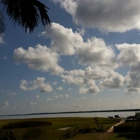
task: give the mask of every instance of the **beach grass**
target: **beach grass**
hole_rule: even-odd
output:
[[[83,140],[93,139],[95,140],[103,136],[107,133],[105,133],[110,127],[120,121],[115,119],[102,118],[98,118],[98,120],[99,128],[98,127],[97,123],[93,120],[96,120],[92,117],[87,118],[81,117],[67,117],[65,118],[46,118],[26,119],[22,119],[4,120],[0,120],[0,139],[2,140],[3,136],[9,131],[12,131],[14,135],[17,140],[62,140],[67,139],[74,140],[78,139]],[[83,133],[85,134],[79,133],[75,133],[77,129],[86,130],[92,130],[93,128],[97,130],[98,130],[101,126],[103,127],[104,131],[105,132],[99,132]],[[66,127],[70,127],[70,129],[61,131],[57,129],[64,128]],[[105,137],[110,137],[107,135],[105,135]]]

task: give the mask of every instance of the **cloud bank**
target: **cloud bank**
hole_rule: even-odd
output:
[[[58,74],[63,72],[64,70],[63,68],[58,65],[59,58],[59,54],[55,52],[54,52],[50,49],[45,46],[42,46],[38,44],[35,48],[31,47],[28,48],[28,50],[23,49],[25,48],[20,47],[14,50],[14,58],[17,63],[23,63],[27,64],[29,68],[34,69],[40,71],[46,72],[48,71],[52,73],[53,74]]]
[[[39,89],[41,93],[50,92],[54,91],[53,90],[53,89],[50,84],[46,83],[45,82],[45,78],[43,77],[37,77],[37,79],[32,81],[29,81],[29,82],[23,79],[22,81],[21,79],[20,88],[21,89],[26,91],[30,91],[34,90]]]
[[[71,14],[75,23],[84,27],[97,28],[100,30],[106,31],[109,32],[124,32],[128,30],[136,29],[140,29],[140,7],[139,9],[140,2],[139,0],[135,0],[135,2],[132,0],[122,0],[76,0],[52,0],[56,3],[60,3],[61,7],[65,9],[67,12]]]

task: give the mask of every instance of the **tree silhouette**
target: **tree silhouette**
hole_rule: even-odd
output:
[[[14,23],[16,23],[20,26],[22,26],[25,30],[25,32],[29,31],[30,33],[34,31],[35,27],[37,27],[39,23],[40,22],[41,22],[43,26],[50,25],[51,23],[50,19],[47,13],[49,8],[44,5],[44,4],[37,0],[1,0],[2,5],[3,4],[6,11],[6,13]]]
[[[2,11],[0,11],[0,34],[2,34],[4,32],[5,28],[5,24],[4,24]]]

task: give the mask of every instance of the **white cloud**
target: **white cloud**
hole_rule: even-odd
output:
[[[98,87],[98,86],[95,85],[91,87],[80,87],[79,92],[81,94],[88,94],[86,93],[93,94],[98,93],[100,91]]]
[[[86,100],[87,100],[87,98],[86,97],[82,97],[76,100],[80,101],[83,100],[81,101]]]
[[[79,43],[83,42],[83,39],[79,33],[77,32],[74,33],[71,28],[68,29],[57,23],[52,23],[52,26],[50,28],[46,28],[46,31],[44,32],[42,32],[41,36],[43,36],[47,38],[51,38],[51,49],[54,51],[56,51],[60,53],[60,54],[67,55],[71,55],[75,54],[75,49],[79,44]]]
[[[55,2],[59,2],[64,9],[69,13],[71,14],[76,24],[79,24],[85,27],[97,28],[101,30],[104,30],[110,32],[124,32],[128,30],[135,29],[140,29],[140,7],[139,9],[140,2],[139,0],[135,0],[135,2],[132,0],[128,0],[126,3],[126,0],[81,0],[52,0]]]
[[[0,35],[0,44],[4,43],[3,38],[4,37]]]
[[[140,44],[129,44],[126,43],[122,44],[117,44],[116,46],[120,52],[120,54],[118,56],[118,60],[119,60],[121,65],[124,66],[130,67],[130,69],[125,79],[125,91],[123,91],[127,94],[129,94],[140,93]]]
[[[95,38],[95,37],[91,39],[86,40],[88,41],[84,43],[83,42],[82,47],[81,47],[77,49],[77,55],[79,59],[79,63],[84,65],[88,65],[103,66],[117,67],[117,62],[116,57],[114,51],[111,46],[106,46],[105,42],[101,39]]]
[[[94,94],[100,92],[99,86],[100,88],[115,89],[119,89],[119,88],[124,86],[124,83],[125,77],[124,77],[120,74],[116,72],[112,69],[109,67],[110,68],[104,67],[95,67],[89,66],[84,69],[86,70],[80,70],[82,69],[76,70],[66,71],[65,73],[61,75],[62,81],[65,83],[76,85],[79,87],[79,93],[83,94],[86,93]]]
[[[60,95],[61,98],[63,98],[63,95]]]
[[[7,56],[4,56],[3,59],[6,60],[7,60]]]
[[[76,55],[80,64],[85,65],[95,65],[117,67],[117,59],[115,55],[114,51],[111,46],[107,46],[104,41],[104,40],[99,38],[93,37],[85,41],[84,40],[82,36],[77,32],[73,32],[71,28],[69,29],[68,29],[61,25],[56,23],[52,23],[52,26],[53,27],[45,29],[48,31],[42,32],[41,36],[44,36],[48,38],[51,38],[51,43],[52,41],[50,48],[54,51],[56,51],[64,55]]]
[[[68,98],[70,96],[67,94],[65,94],[65,97]]]
[[[140,44],[129,44],[126,43],[122,44],[116,44],[116,46],[120,52],[120,54],[118,56],[119,62],[120,60],[121,65],[128,66],[130,66],[138,62],[140,62],[140,54],[139,56],[140,52]]]
[[[57,85],[58,83],[57,82],[53,82],[53,85]]]
[[[57,99],[60,97],[56,95],[55,94],[54,98]]]
[[[73,15],[76,11],[75,10],[77,6],[76,0],[75,1],[73,0],[53,0],[55,3],[60,2],[62,8],[63,6],[66,10],[68,12]]]
[[[45,99],[48,101],[52,101],[52,99],[50,98]]]
[[[51,86],[52,85],[47,84],[49,83],[46,84],[45,82],[45,78],[43,77],[37,77],[37,79],[33,81],[29,81],[29,82],[25,80],[21,80],[20,87],[21,89],[26,91],[30,91],[38,89],[40,89],[40,92],[44,93],[45,92],[52,92],[53,90]]]
[[[83,82],[83,78],[78,76],[74,76],[69,74],[68,75],[62,74],[61,77],[63,82],[66,83],[70,84],[81,85]]]
[[[63,74],[61,74],[62,81],[65,83],[76,85],[79,87],[79,93],[83,93],[81,94],[87,93],[94,94],[100,91],[97,85],[96,85],[94,80],[92,76],[87,77],[87,73],[89,73],[84,71],[84,70],[78,69],[80,70],[75,70],[67,71]],[[89,66],[87,69],[90,68]],[[95,76],[96,78],[96,73]]]
[[[102,102],[101,98],[100,100],[97,100],[97,103],[102,103]]]
[[[57,90],[63,90],[63,87],[58,87]]]
[[[10,96],[14,96],[18,93],[14,92],[10,92],[6,95]]]
[[[97,67],[93,68],[90,66],[88,66],[85,70],[85,75],[86,79],[97,79],[106,78],[110,76],[110,71],[104,68],[103,70],[101,67]]]
[[[114,73],[114,75],[112,77],[106,78],[100,82],[100,87],[106,88],[109,89],[118,89],[123,86],[124,86],[124,80],[125,78],[121,75],[118,73]]]
[[[30,102],[30,105],[33,106],[37,104],[36,102]]]
[[[36,95],[36,99],[40,99],[40,96],[38,95]]]
[[[38,44],[35,48],[31,47],[28,48],[28,50],[25,50],[25,49],[21,47],[14,50],[14,58],[17,63],[23,63],[27,64],[29,68],[45,72],[48,71],[49,71],[53,74],[58,74],[63,72],[64,70],[63,68],[58,65],[59,58],[59,54],[58,54],[45,46],[42,46]]]
[[[61,76],[63,82],[65,83],[77,85],[79,88],[79,93],[88,93],[92,94],[96,93],[100,91],[96,84],[95,83],[94,79],[90,78],[92,77],[86,78],[86,75],[84,74],[86,74],[84,70],[78,69],[80,70],[76,70],[66,71],[64,75],[63,73]]]
[[[127,77],[126,75],[125,84],[126,84],[125,89],[125,93],[128,94],[140,93],[140,62],[136,63],[135,65],[131,66],[130,72],[129,70]]]
[[[7,101],[5,101],[5,105],[3,106],[8,107],[9,106],[9,102]]]

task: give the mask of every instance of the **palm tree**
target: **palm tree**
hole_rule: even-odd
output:
[[[29,31],[31,33],[38,25],[40,20],[43,26],[50,25],[51,25],[51,22],[49,17],[47,13],[49,8],[44,5],[44,4],[37,0],[1,0],[2,3],[6,9],[6,13],[14,23],[18,23],[18,25],[22,26],[25,30],[25,32]]]
[[[5,25],[3,21],[3,15],[1,10],[0,13],[0,34],[2,34],[3,33],[5,29]]]

